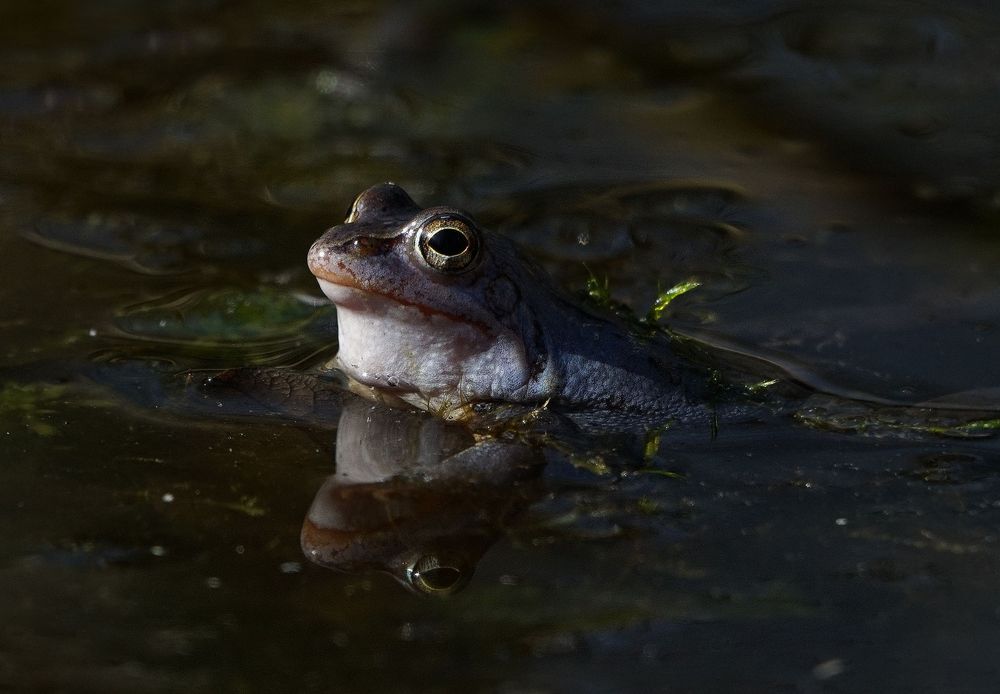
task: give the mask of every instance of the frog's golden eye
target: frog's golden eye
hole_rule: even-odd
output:
[[[478,257],[479,247],[478,235],[471,225],[462,219],[452,215],[447,215],[427,221],[417,234],[417,247],[422,257],[430,267],[444,273],[455,274],[471,268]]]
[[[458,591],[467,583],[471,573],[468,569],[463,569],[460,564],[448,561],[433,555],[428,555],[419,558],[407,568],[407,578],[412,589],[421,594],[445,596]]]

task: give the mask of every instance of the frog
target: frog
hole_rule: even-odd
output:
[[[710,413],[687,386],[688,374],[667,340],[639,334],[620,316],[580,302],[561,287],[508,237],[479,225],[471,214],[450,206],[420,207],[399,184],[387,182],[372,186],[356,197],[344,222],[327,230],[311,245],[306,262],[325,296],[335,304],[339,348],[334,365],[347,377],[351,391],[385,403],[416,407],[451,421],[469,421],[501,407],[548,408],[571,413],[585,413],[593,420],[626,416],[666,422],[704,421]]]

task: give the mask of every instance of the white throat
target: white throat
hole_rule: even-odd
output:
[[[355,380],[367,386],[405,393],[423,393],[421,406],[436,410],[458,408],[472,400],[470,393],[488,393],[491,398],[517,401],[526,397],[529,386],[530,368],[526,360],[524,346],[512,331],[490,329],[376,295],[320,280],[321,288],[337,306],[339,350],[337,359],[342,369]]]

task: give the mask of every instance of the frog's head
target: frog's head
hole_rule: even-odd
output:
[[[454,410],[472,402],[524,400],[545,359],[536,323],[523,296],[549,287],[544,274],[522,259],[507,238],[482,230],[470,215],[450,207],[420,208],[400,186],[385,182],[358,195],[344,224],[331,228],[312,245],[307,264],[327,296],[338,306],[339,365],[360,384],[383,391],[391,391],[430,409]]]
[[[370,293],[415,306],[428,313],[447,313],[450,308],[464,321],[476,313],[464,289],[475,284],[481,273],[476,272],[486,251],[482,242],[482,232],[468,215],[455,209],[440,207],[425,210],[418,207],[402,188],[390,182],[371,187],[357,197],[344,224],[332,228],[313,244],[308,257],[309,267],[330,299],[339,306],[350,304]]]

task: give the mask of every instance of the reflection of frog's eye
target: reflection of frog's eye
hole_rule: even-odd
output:
[[[417,237],[417,246],[421,255],[430,267],[444,273],[458,273],[471,268],[478,255],[479,243],[476,231],[465,221],[452,215],[448,215],[428,221],[419,231]]]
[[[434,555],[428,555],[420,558],[407,570],[407,576],[411,588],[422,594],[444,596],[458,591],[465,585],[471,572],[463,570],[459,567],[449,565]]]

